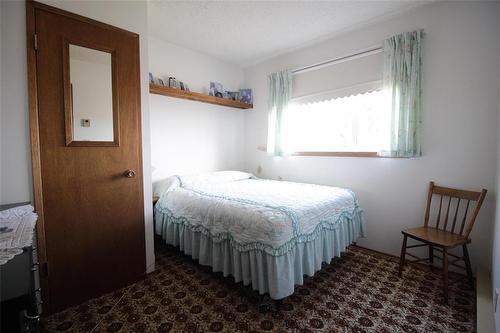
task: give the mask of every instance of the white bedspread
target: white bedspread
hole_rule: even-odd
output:
[[[195,231],[199,231],[212,238],[215,242],[229,239],[234,247],[240,251],[245,251],[255,249],[262,250],[274,256],[286,253],[298,243],[314,240],[324,229],[333,230],[345,219],[351,219],[361,213],[355,194],[350,190],[341,188],[290,182],[257,179],[250,174],[238,172],[221,172],[203,176],[173,176],[163,182],[159,200],[156,206],[156,210],[169,216],[171,220],[184,225]],[[162,235],[163,224],[158,223],[156,227],[156,233]]]

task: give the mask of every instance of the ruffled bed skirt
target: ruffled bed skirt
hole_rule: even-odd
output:
[[[233,276],[236,282],[241,282],[245,285],[250,285],[261,294],[268,293],[272,299],[281,299],[293,294],[295,285],[303,285],[303,276],[311,276],[320,269],[323,262],[329,263],[331,259],[341,254],[356,239],[365,235],[363,218],[361,210],[351,218],[345,217],[330,230],[324,229],[314,240],[297,243],[295,247],[283,255],[275,256],[260,250],[240,251],[232,246],[229,240],[215,242],[208,236],[198,231],[194,231],[183,224],[174,222],[165,214],[155,211],[155,222],[161,224],[161,235],[167,244],[177,246],[186,254],[198,260],[200,264],[211,266],[214,272],[222,272],[224,276]]]

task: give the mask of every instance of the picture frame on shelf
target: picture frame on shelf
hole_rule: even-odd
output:
[[[223,86],[221,83],[215,82],[210,82],[210,86],[209,93],[210,96],[222,97],[223,95]]]
[[[253,102],[252,89],[240,89],[239,92],[239,101],[243,102],[244,103],[253,104]]]
[[[229,91],[227,92],[229,96],[228,95],[228,99],[235,101],[238,101],[239,99],[239,91]]]
[[[168,87],[171,88],[175,88],[175,79],[176,81],[175,77],[169,77],[168,80]]]

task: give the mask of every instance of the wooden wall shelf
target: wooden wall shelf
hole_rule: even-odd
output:
[[[242,109],[249,109],[253,108],[253,104],[246,103],[238,101],[235,101],[218,97],[206,95],[201,93],[185,91],[178,89],[171,88],[153,84],[150,84],[150,93],[178,98],[185,99],[207,103],[224,106]]]

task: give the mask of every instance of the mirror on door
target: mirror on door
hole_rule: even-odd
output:
[[[66,68],[65,79],[66,145],[84,146],[117,145],[117,118],[118,114],[114,105],[113,68],[113,60],[112,53],[95,49],[67,43],[65,67]]]

